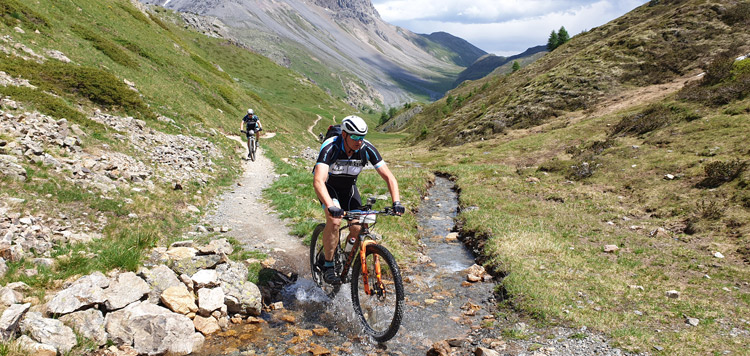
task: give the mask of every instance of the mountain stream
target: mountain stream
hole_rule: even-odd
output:
[[[474,258],[452,232],[458,208],[457,196],[449,179],[438,177],[419,208],[418,217],[422,250],[417,263],[398,261],[405,281],[405,307],[403,320],[397,336],[385,343],[379,344],[364,334],[352,308],[349,286],[345,285],[331,301],[309,278],[309,270],[299,271],[297,275],[278,282],[279,287],[275,297],[276,307],[249,322],[245,321],[231,323],[229,329],[209,336],[203,349],[198,355],[323,355],[328,354],[379,355],[424,355],[439,341],[450,340],[452,344],[469,342],[472,330],[479,329],[482,323],[492,319],[494,282],[468,283],[465,270],[474,264]]]

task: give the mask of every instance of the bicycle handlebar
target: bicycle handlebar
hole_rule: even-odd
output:
[[[350,221],[359,219],[361,216],[370,215],[379,215],[381,214],[393,216],[400,216],[394,213],[394,209],[390,207],[387,207],[382,210],[356,210],[344,211],[343,219]]]

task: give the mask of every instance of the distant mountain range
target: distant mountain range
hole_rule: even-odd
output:
[[[539,46],[532,47],[520,54],[508,57],[498,56],[491,54],[486,54],[481,57],[471,64],[463,71],[459,74],[454,84],[455,87],[466,80],[474,80],[482,78],[493,72],[499,67],[517,60],[522,66],[531,61],[535,60],[542,55],[547,52],[546,46],[541,45]],[[510,72],[509,68],[506,72]]]
[[[222,22],[193,20],[187,22],[193,25],[203,23],[202,32],[210,32],[217,26],[226,26],[227,34],[246,47],[304,75],[331,94],[358,108],[379,110],[416,100],[435,100],[454,87],[460,74],[487,53],[464,40],[444,32],[421,35],[387,23],[382,20],[370,0],[337,1],[333,0],[288,0],[284,1],[262,0],[243,2],[224,0],[141,0],[142,3],[157,5],[181,12],[184,17],[197,15],[215,17]],[[489,73],[487,64],[482,66],[484,72]],[[472,70],[476,74],[482,71]]]

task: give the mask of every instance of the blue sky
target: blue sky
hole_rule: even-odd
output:
[[[414,32],[427,34],[439,31],[443,31],[462,38],[487,52],[505,56],[517,54],[535,45],[545,45],[552,30],[557,30],[563,25],[571,36],[606,23],[646,3],[646,0],[577,0],[544,1],[540,0],[371,0],[381,17],[386,21]]]

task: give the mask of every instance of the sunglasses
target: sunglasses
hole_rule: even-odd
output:
[[[356,135],[350,134],[349,136],[352,140],[359,141],[363,140],[365,137],[365,135]]]

